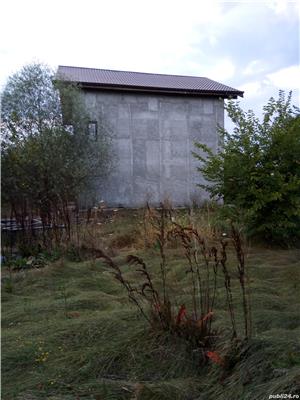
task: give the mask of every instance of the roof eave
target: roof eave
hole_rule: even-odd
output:
[[[117,85],[109,84],[109,85],[97,83],[85,82],[78,82],[70,81],[70,83],[76,83],[80,85],[84,89],[116,91],[124,91],[148,93],[174,94],[180,95],[203,96],[209,96],[227,98],[237,99],[238,96],[243,97],[244,91],[216,91],[210,90],[184,89],[162,88],[142,86],[137,86]]]

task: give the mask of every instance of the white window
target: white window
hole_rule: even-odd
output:
[[[97,140],[97,134],[98,136],[97,127],[97,121],[90,121],[88,124],[88,133],[90,137],[96,140]]]

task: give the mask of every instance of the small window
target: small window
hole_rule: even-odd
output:
[[[74,126],[72,125],[65,125],[65,130],[71,134],[74,134]]]
[[[96,141],[97,139],[97,121],[90,121],[88,124],[88,133],[90,137],[95,139]]]

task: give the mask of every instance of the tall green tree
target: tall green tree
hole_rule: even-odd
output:
[[[73,85],[68,85],[53,81],[53,72],[48,68],[40,64],[34,64],[23,67],[21,71],[10,77],[2,94],[1,127],[3,140],[2,145],[2,202],[10,206],[16,216],[39,213],[44,221],[49,220],[55,215],[63,215],[69,202],[77,201],[83,192],[91,192],[96,182],[108,174],[111,164],[109,137],[105,131],[99,132],[97,139],[88,135],[87,129],[89,117],[79,88]],[[65,112],[63,117],[62,106]]]
[[[200,153],[195,151],[194,156],[201,162],[198,170],[205,178],[207,183],[202,185],[210,194],[212,198],[224,200],[225,207],[229,205],[241,210],[250,235],[258,235],[268,240],[277,241],[293,241],[300,238],[300,117],[299,110],[291,104],[291,93],[286,97],[284,92],[280,90],[278,99],[271,98],[263,110],[263,116],[261,122],[252,111],[244,112],[237,102],[229,101],[225,108],[235,126],[232,133],[224,129],[219,129],[222,139],[222,144],[219,150],[215,155],[205,144],[195,143]]]

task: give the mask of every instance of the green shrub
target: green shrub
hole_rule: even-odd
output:
[[[195,143],[196,147],[201,150],[201,154],[193,153],[196,158],[200,160],[201,164],[198,169],[207,180],[207,184],[202,185],[210,194],[212,198],[221,198],[226,206],[234,207],[242,211],[249,235],[257,235],[269,241],[284,242],[300,239],[300,118],[299,109],[291,106],[291,92],[286,99],[284,92],[280,91],[278,100],[271,98],[263,110],[263,118],[261,123],[251,110],[245,113],[238,104],[230,100],[226,107],[229,116],[235,125],[232,134],[220,128],[223,142],[216,155],[205,144]]]

